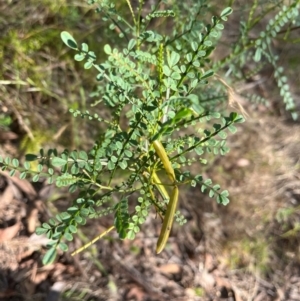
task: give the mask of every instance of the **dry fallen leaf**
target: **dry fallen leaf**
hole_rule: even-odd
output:
[[[29,181],[20,179],[16,176],[12,177],[10,177],[8,172],[0,170],[0,174],[4,175],[6,177],[15,185],[28,196],[29,199],[32,200],[36,198],[37,194],[31,183]],[[17,173],[16,174],[17,176]]]
[[[29,233],[34,233],[37,225],[38,219],[38,213],[39,213],[37,208],[32,208],[32,209],[28,215],[27,222],[27,229]]]
[[[135,287],[132,287],[129,291],[127,295],[127,297],[129,300],[133,299],[139,301],[143,301],[145,296],[145,292],[139,287],[137,286],[133,286]]]
[[[20,221],[19,221],[12,225],[12,226],[1,229],[0,230],[0,243],[6,241],[10,240],[16,236],[20,229],[22,225]]]
[[[245,167],[250,165],[250,161],[249,160],[244,158],[239,158],[241,159],[237,160],[236,165],[237,163],[237,166],[241,167]]]
[[[175,263],[171,263],[167,264],[164,264],[159,267],[158,268],[159,271],[165,274],[177,274],[181,272],[181,270],[180,265],[179,265]]]
[[[12,185],[6,184],[6,186],[2,193],[0,195],[0,201],[1,209],[8,205],[13,199],[14,197],[14,191],[12,187]]]
[[[0,134],[0,141],[10,140],[14,140],[18,138],[18,135],[15,133],[11,131],[5,131],[7,132],[1,131]]]

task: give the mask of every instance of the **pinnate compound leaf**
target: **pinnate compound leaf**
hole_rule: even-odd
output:
[[[77,182],[77,178],[72,176],[71,174],[66,173],[62,175],[58,177],[57,176],[56,182],[56,186],[59,187],[68,186],[73,184]]]

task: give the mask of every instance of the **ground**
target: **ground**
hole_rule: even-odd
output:
[[[180,209],[188,222],[181,227],[175,223],[166,248],[161,254],[155,255],[155,246],[162,223],[153,211],[135,241],[119,240],[116,233],[111,233],[80,254],[72,257],[69,252],[60,254],[55,263],[44,267],[41,262],[48,239],[35,234],[35,228],[45,222],[58,210],[64,209],[74,196],[42,181],[35,183],[10,176],[3,170],[0,175],[0,300],[104,300],[134,300],[221,301],[300,301],[300,275],[299,248],[300,184],[299,160],[300,148],[300,123],[291,119],[274,98],[274,83],[271,76],[272,70],[266,70],[267,74],[251,79],[261,96],[271,101],[271,108],[260,105],[254,110],[251,104],[241,97],[241,90],[246,89],[248,82],[241,87],[231,87],[227,97],[234,97],[247,113],[246,122],[238,126],[238,134],[229,137],[230,153],[217,159],[204,173],[230,191],[231,203],[224,207],[201,193],[199,188],[192,188],[180,191]],[[24,46],[14,39],[14,46],[6,46],[2,62],[5,70],[0,105],[2,122],[6,113],[14,120],[0,130],[0,155],[22,156],[24,148],[28,151],[32,145],[23,137],[32,135],[43,144],[50,137],[52,124],[57,125],[59,130],[53,138],[54,142],[76,146],[86,125],[74,122],[67,113],[67,100],[80,98],[81,104],[85,104],[85,93],[78,88],[78,83],[89,88],[88,80],[80,72],[78,66],[70,65],[62,59],[51,57],[50,47],[40,51],[39,46],[32,44]],[[111,216],[88,222],[69,245],[71,252],[112,225]],[[58,14],[51,11],[52,6],[31,6],[27,17],[33,22],[40,22],[42,26],[55,26],[61,29],[63,21],[58,18],[56,25],[51,24]],[[49,62],[50,72],[43,85],[35,84],[38,66],[31,66],[33,60],[30,51],[38,51],[34,58],[40,65],[44,60]],[[20,61],[14,58],[14,70],[18,70],[18,65],[22,60],[22,77],[32,79],[24,83],[6,64],[13,61],[13,54],[18,56]],[[24,40],[28,39],[24,24],[19,28],[16,18],[11,24],[10,39],[15,30]],[[290,69],[288,74],[294,76],[290,82],[294,95],[299,95],[299,76]],[[278,51],[286,51],[291,61],[296,48],[286,50],[282,45],[277,45]],[[59,113],[55,106],[51,106],[57,99],[61,100],[63,113]],[[19,7],[13,12],[1,3],[4,13],[14,15]],[[17,81],[18,87],[8,86],[7,80]],[[21,90],[22,85],[29,86],[28,91]],[[71,81],[69,85],[59,83],[64,80]],[[60,138],[71,136],[70,142]],[[40,131],[31,129],[40,124]],[[34,12],[38,12],[41,19],[35,16]],[[31,111],[36,112],[30,120]],[[82,23],[83,30],[88,25]],[[46,103],[47,111],[42,111]]]

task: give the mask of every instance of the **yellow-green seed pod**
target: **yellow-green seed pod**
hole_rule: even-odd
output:
[[[158,254],[164,249],[170,234],[172,228],[174,217],[176,210],[178,202],[179,190],[177,186],[174,186],[171,196],[164,219],[163,224],[157,244],[156,251],[157,255]]]
[[[153,142],[154,150],[155,148],[156,153],[159,157],[162,162],[168,176],[171,180],[173,183],[176,180],[174,170],[172,167],[171,163],[165,150],[165,149],[160,141],[157,140]]]

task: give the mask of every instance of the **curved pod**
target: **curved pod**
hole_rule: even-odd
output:
[[[165,150],[165,149],[160,141],[157,140],[153,142],[154,150],[155,148],[156,153],[159,157],[162,162],[167,174],[169,174],[168,175],[172,182],[175,182],[176,178],[175,177],[174,169],[172,167],[171,163]]]
[[[178,202],[179,190],[177,186],[174,186],[171,196],[164,219],[163,224],[157,244],[156,251],[157,255],[158,254],[164,249],[170,233],[172,228],[174,217],[176,210]]]

